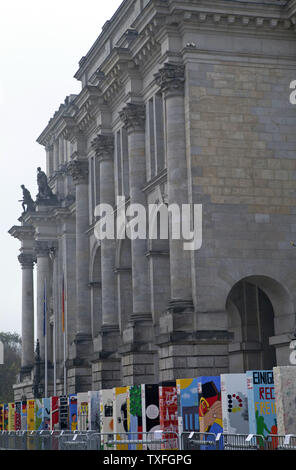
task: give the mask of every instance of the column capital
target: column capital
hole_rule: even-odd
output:
[[[88,182],[89,170],[88,160],[76,159],[78,160],[73,160],[69,162],[67,166],[67,170],[70,174],[72,177],[75,184],[87,184]]]
[[[112,160],[113,162],[114,154],[114,137],[113,135],[105,134],[99,134],[91,143],[92,148],[95,150],[96,156],[99,160],[99,161],[108,160]]]
[[[166,63],[163,68],[160,69],[159,72],[154,75],[157,83],[165,97],[175,95],[180,95],[184,93],[185,75],[185,66],[178,64]]]
[[[128,103],[122,110],[119,114],[122,121],[128,132],[129,133],[139,131],[144,131],[145,127],[146,113],[144,104],[140,104]]]
[[[21,253],[18,257],[18,259],[21,265],[22,269],[33,269],[34,263],[35,261],[36,263],[36,258],[34,254],[32,253]]]
[[[36,241],[35,246],[35,251],[37,258],[40,257],[48,257],[49,255],[49,246],[47,241]]]

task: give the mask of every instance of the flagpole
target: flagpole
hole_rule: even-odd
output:
[[[63,345],[64,361],[64,365],[63,363],[64,369],[64,395],[67,395],[67,385],[66,366],[66,337],[65,318],[65,305],[67,301],[67,297],[65,291],[65,282],[64,273],[63,275],[63,284],[62,303],[62,320],[63,340]]]
[[[48,394],[48,358],[47,331],[47,285],[46,280],[45,278],[44,293],[44,326],[45,346],[45,398],[47,398]]]
[[[53,317],[53,361],[54,371],[53,369],[54,377],[54,385],[53,396],[56,396],[56,312],[57,314],[56,310]]]

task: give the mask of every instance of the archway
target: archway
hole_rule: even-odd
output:
[[[228,327],[235,337],[229,347],[229,368],[230,372],[245,372],[246,370],[269,369],[277,365],[276,352],[275,347],[269,343],[271,338],[280,333],[277,320],[277,316],[281,316],[286,309],[288,300],[287,294],[283,287],[275,280],[262,276],[249,276],[236,283],[232,288],[228,296],[226,304],[226,309],[228,313]]]

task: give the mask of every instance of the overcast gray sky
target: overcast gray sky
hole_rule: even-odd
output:
[[[82,56],[86,54],[98,36],[105,21],[109,20],[121,3],[121,0],[27,0],[2,0],[0,4],[0,163],[0,205],[1,209],[0,232],[1,265],[0,274],[0,331],[12,331],[21,332],[21,269],[17,259],[20,242],[6,233],[12,225],[20,224],[17,220],[21,213],[21,205],[18,201],[22,196],[20,185],[25,184],[35,198],[37,192],[36,169],[39,165],[45,170],[45,151],[35,141],[66,96],[71,93],[79,93],[81,88],[80,83],[72,77],[78,68],[78,62]]]

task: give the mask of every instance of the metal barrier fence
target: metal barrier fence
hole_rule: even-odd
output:
[[[186,432],[181,434],[181,450],[219,450],[219,440],[217,440],[217,436],[215,434],[211,433],[190,432]]]
[[[118,433],[104,434],[93,431],[56,431],[0,431],[0,450],[92,450],[96,451],[105,450],[150,450],[154,451],[165,450],[184,450],[188,451],[219,450],[296,450],[296,435],[279,436],[271,435],[264,437],[260,435],[243,435],[222,433],[216,435],[212,433],[186,432],[179,435],[174,432],[157,431],[148,433]]]
[[[222,433],[216,436],[219,437],[220,443],[224,450],[266,450],[266,441],[261,435],[257,435],[249,434],[251,435],[233,434],[228,434]]]

